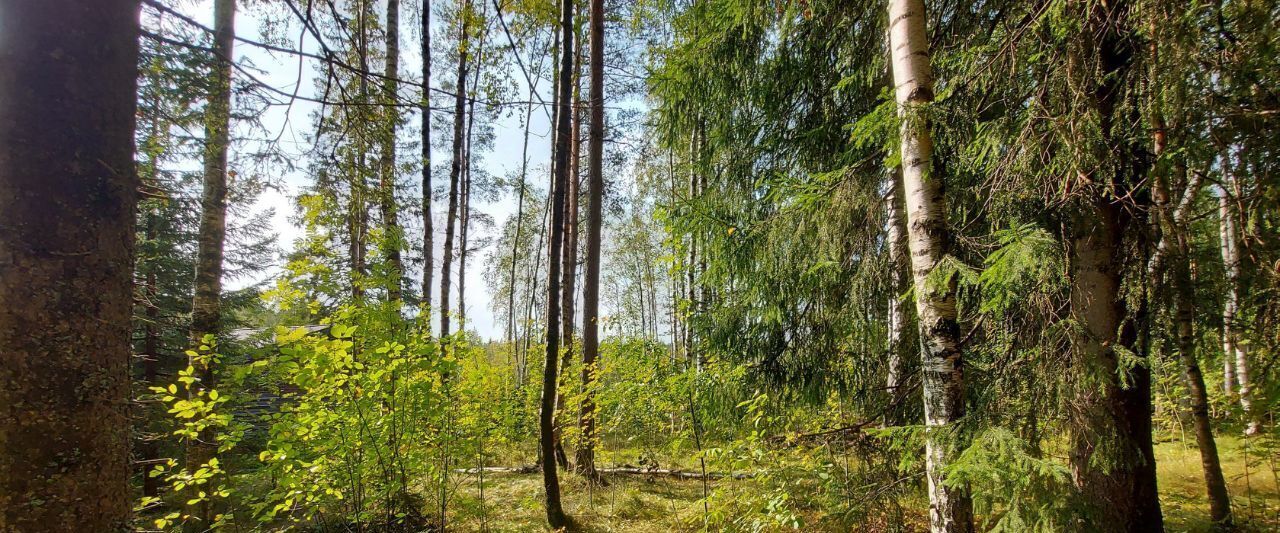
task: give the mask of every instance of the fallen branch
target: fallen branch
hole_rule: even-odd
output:
[[[706,479],[710,480],[723,479],[748,479],[753,478],[755,474],[736,472],[707,472],[705,475],[699,472],[674,469],[647,468],[625,465],[620,467],[596,469],[600,474],[611,475],[645,475],[653,477],[671,477],[683,480],[693,480]],[[454,469],[454,473],[470,474],[489,473],[533,474],[542,471],[537,465],[523,465],[515,467],[493,467]]]
[[[674,477],[680,479],[706,479],[710,480],[730,478],[739,480],[753,478],[754,474],[732,472],[728,473],[718,472],[708,472],[704,474],[699,472],[668,469],[657,469],[630,467],[619,467],[617,468],[607,468],[597,470],[602,474],[647,475],[655,477]]]

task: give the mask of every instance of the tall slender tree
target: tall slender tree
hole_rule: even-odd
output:
[[[891,0],[889,4],[889,41],[900,125],[901,169],[903,193],[906,209],[908,244],[921,343],[923,395],[926,426],[936,432],[952,428],[965,415],[963,361],[956,304],[956,283],[953,276],[938,271],[943,262],[951,237],[946,218],[946,203],[940,176],[932,174],[933,145],[926,112],[934,97],[924,5],[922,0]],[[932,435],[926,442],[926,466],[929,490],[931,530],[935,533],[963,533],[973,531],[972,504],[966,488],[947,485],[944,472],[952,454],[953,443],[942,435]]]
[[[369,44],[372,28],[372,21],[375,17],[370,0],[357,0],[353,5],[356,32],[354,36],[355,58],[359,68],[356,101],[344,110],[344,118],[354,121],[348,125],[354,133],[354,145],[350,151],[348,173],[350,192],[348,208],[350,278],[352,299],[359,301],[363,299],[367,269],[368,209],[367,160],[370,147],[369,131],[370,117],[369,65],[370,51]]]
[[[561,504],[560,488],[555,451],[556,444],[554,436],[556,392],[558,381],[558,360],[560,353],[560,260],[568,183],[570,178],[571,108],[572,89],[571,84],[574,56],[574,0],[560,0],[560,28],[561,40],[556,103],[557,108],[553,157],[554,173],[551,200],[548,248],[548,265],[546,347],[539,420],[541,456],[547,518],[552,529],[567,527],[568,521]]]
[[[379,198],[383,236],[381,244],[383,259],[386,263],[387,295],[389,300],[397,302],[401,301],[403,268],[401,257],[403,233],[398,220],[398,207],[395,194],[397,169],[396,162],[396,148],[397,134],[400,117],[398,105],[399,33],[399,0],[387,0],[385,16],[385,59],[383,83],[383,129],[381,133],[381,156],[379,160]]]
[[[206,336],[217,336],[221,330],[222,315],[221,310],[223,265],[226,236],[228,157],[230,134],[231,85],[234,38],[235,0],[217,0],[214,4],[214,47],[213,68],[204,120],[205,133],[203,159],[203,192],[201,198],[201,216],[198,237],[198,255],[195,269],[191,332],[192,343],[198,347]],[[188,444],[187,463],[189,470],[196,471],[208,462],[217,452],[212,428],[208,428]],[[200,381],[196,390],[212,390],[216,387],[217,369],[207,351],[192,357],[190,364],[196,371]],[[194,514],[199,520],[199,527],[207,527],[212,522],[213,512],[207,498],[201,498]]]
[[[1162,92],[1166,84],[1161,83],[1162,53],[1161,48],[1165,40],[1159,34],[1160,20],[1153,19],[1151,25],[1149,91],[1151,100],[1152,154],[1156,162],[1152,168],[1151,183],[1156,223],[1161,235],[1151,264],[1171,264],[1168,284],[1174,305],[1173,322],[1174,345],[1182,363],[1185,382],[1190,396],[1189,400],[1210,506],[1210,518],[1220,527],[1229,528],[1232,522],[1229,498],[1210,418],[1208,393],[1196,353],[1195,324],[1196,308],[1192,275],[1191,236],[1187,228],[1187,217],[1200,189],[1199,173],[1188,180],[1185,161],[1180,160],[1173,165],[1177,172],[1171,172],[1170,166],[1161,160],[1166,154],[1170,139],[1164,108],[1166,101]],[[1175,209],[1170,192],[1171,174],[1176,174],[1188,183]],[[1162,289],[1162,273],[1156,268],[1150,281],[1157,293]],[[1181,80],[1170,80],[1177,88]],[[1172,254],[1168,261],[1162,258]]]
[[[5,2],[0,25],[0,450],[0,530],[29,532],[82,531],[124,531],[129,529],[129,369],[134,222],[138,183],[133,162],[138,58],[139,3],[135,0],[51,0],[39,2]]]
[[[908,392],[905,383],[905,363],[908,351],[905,339],[911,311],[900,301],[908,286],[907,234],[900,169],[894,168],[890,175],[889,191],[885,198],[886,208],[886,242],[889,273],[889,293],[887,299],[886,349],[887,361],[886,388],[890,396],[891,405],[886,413],[886,425],[897,425],[903,422],[901,413]]]
[[[441,277],[440,314],[440,335],[442,339],[450,333],[450,277],[452,264],[454,257],[454,237],[459,206],[460,182],[465,163],[465,136],[466,86],[469,64],[469,23],[471,4],[470,0],[460,0],[458,14],[459,33],[458,38],[458,62],[455,88],[454,117],[450,185]]]
[[[422,60],[421,115],[421,165],[422,213],[424,228],[424,240],[423,247],[424,259],[422,289],[422,300],[426,308],[430,308],[434,265],[434,224],[432,212],[432,167],[431,148],[432,144],[431,131],[431,15],[431,0],[422,0],[421,13],[421,34],[420,51]]]
[[[562,248],[561,295],[562,321],[562,349],[561,367],[567,370],[574,356],[576,289],[576,278],[578,253],[580,172],[581,122],[581,47],[578,47],[574,60],[573,79],[572,119],[570,137],[570,170],[566,193],[566,211],[564,221],[564,242]],[[563,445],[563,430],[569,423],[564,394],[557,394],[556,409],[558,417],[556,423],[556,455],[558,464],[564,468],[569,468],[568,457]],[[560,375],[561,388],[568,383],[569,377],[567,371]]]
[[[604,41],[604,0],[591,0],[589,10],[589,36],[590,40],[589,71],[590,82],[588,103],[589,111],[588,166],[587,174],[588,190],[585,276],[583,291],[583,359],[582,379],[584,397],[581,407],[580,424],[582,444],[576,455],[576,469],[590,480],[599,481],[599,474],[595,465],[596,424],[595,383],[599,365],[599,295],[604,186],[603,175],[604,102],[603,71]]]
[[[1261,425],[1253,407],[1252,388],[1247,346],[1241,340],[1237,320],[1240,306],[1241,278],[1241,264],[1239,226],[1239,217],[1234,198],[1239,198],[1238,182],[1235,176],[1237,170],[1232,167],[1233,159],[1229,153],[1223,159],[1224,181],[1226,185],[1219,196],[1220,238],[1220,248],[1228,285],[1223,306],[1223,326],[1222,341],[1225,358],[1234,369],[1234,378],[1238,386],[1236,391],[1246,418],[1246,434],[1253,435],[1260,431]]]

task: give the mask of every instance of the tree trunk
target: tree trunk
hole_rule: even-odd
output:
[[[144,331],[143,350],[143,380],[146,387],[158,386],[160,339],[158,324],[160,317],[157,302],[157,265],[148,260],[143,268],[145,272]],[[148,475],[149,471],[159,458],[159,448],[156,435],[144,434],[141,438],[139,458],[142,465],[139,469],[143,482],[143,495],[153,497],[159,494],[159,478]],[[147,241],[154,241],[157,236],[158,213],[150,211],[147,215],[146,230]],[[150,417],[145,409],[142,417],[144,429]],[[154,409],[159,413],[163,413],[164,409]]]
[[[227,189],[232,63],[233,59],[235,0],[217,0],[214,4],[214,70],[204,119],[205,127],[203,186],[198,243],[198,254],[195,272],[190,336],[193,346],[202,346],[205,335],[217,336],[221,330],[221,290],[226,232]],[[216,438],[211,428],[206,428],[199,437],[187,444],[187,470],[194,472],[210,461],[216,454]],[[216,386],[217,369],[213,361],[205,357],[192,357],[190,363],[199,379],[197,390],[213,390]],[[198,519],[198,527],[208,528],[214,517],[208,498],[203,499],[191,513]]]
[[[384,259],[387,264],[387,298],[397,303],[401,300],[401,281],[403,270],[401,256],[403,233],[398,221],[398,208],[395,197],[396,177],[396,146],[398,123],[400,119],[397,104],[399,52],[399,0],[387,0],[385,37],[386,56],[383,85],[384,111],[385,115],[382,136],[382,155],[379,168],[380,204],[384,234],[381,242]]]
[[[566,190],[566,210],[564,222],[564,240],[562,248],[561,295],[562,321],[562,338],[563,352],[561,366],[565,371],[560,375],[561,387],[567,386],[569,379],[567,372],[574,355],[575,310],[578,227],[578,199],[580,187],[580,178],[581,112],[580,92],[581,72],[581,46],[574,59],[572,99],[572,118],[570,136],[570,168],[568,184]],[[557,463],[563,468],[570,468],[563,444],[563,429],[568,423],[564,395],[558,393],[556,404],[557,419],[555,427],[556,453]],[[566,417],[560,417],[560,413],[565,413]]]
[[[965,414],[963,369],[954,280],[942,286],[928,281],[943,258],[950,236],[941,179],[931,175],[932,142],[924,107],[933,102],[933,84],[929,56],[923,0],[891,0],[889,9],[890,45],[901,127],[902,180],[907,219],[908,245],[915,292],[921,346],[925,426],[940,430],[954,426]],[[926,441],[926,467],[929,487],[931,532],[973,532],[972,504],[967,489],[945,486],[943,472],[953,454],[951,446],[936,436]]]
[[[363,299],[366,280],[368,223],[367,185],[365,173],[367,167],[368,135],[366,128],[370,121],[368,80],[369,64],[368,59],[369,21],[373,16],[370,0],[359,0],[354,3],[356,26],[356,46],[360,71],[356,106],[350,106],[343,112],[353,124],[348,124],[354,131],[355,148],[351,163],[350,186],[350,202],[348,209],[350,241],[349,248],[351,291],[353,300],[359,301]]]
[[[133,162],[137,79],[139,2],[130,0],[47,0],[39,2],[6,2],[0,22],[0,450],[0,530],[29,532],[88,531],[116,532],[129,530],[129,371],[133,252],[137,179]]]
[[[890,175],[890,190],[886,200],[886,239],[889,274],[889,292],[887,300],[887,344],[886,348],[887,362],[886,388],[890,396],[890,406],[886,413],[885,426],[896,426],[904,423],[902,414],[906,401],[906,389],[904,385],[904,366],[908,350],[903,338],[910,319],[910,309],[900,301],[908,286],[907,231],[904,213],[904,203],[900,169],[894,169]]]
[[[1195,308],[1187,215],[1200,187],[1198,176],[1189,180],[1176,209],[1171,208],[1170,177],[1167,165],[1156,164],[1151,173],[1152,194],[1157,222],[1162,234],[1151,263],[1157,266],[1149,270],[1149,284],[1158,291],[1164,274],[1158,266],[1171,258],[1173,262],[1170,283],[1174,300],[1174,335],[1190,397],[1190,409],[1194,423],[1210,505],[1211,518],[1219,527],[1230,528],[1231,522],[1230,500],[1223,475],[1212,428],[1207,390],[1195,351]],[[1158,162],[1165,153],[1169,139],[1160,88],[1160,41],[1157,23],[1153,20],[1152,29],[1154,37],[1149,44],[1151,68],[1151,123],[1153,132],[1152,159]],[[1185,164],[1179,160],[1176,164],[1176,176],[1183,177],[1187,174]],[[1166,259],[1172,249],[1173,257]]]
[[[685,275],[685,305],[684,314],[685,319],[684,328],[686,365],[690,368],[696,368],[696,357],[694,351],[695,338],[693,329],[689,322],[696,305],[695,288],[695,267],[697,263],[697,235],[691,232],[688,236],[688,248],[689,252]],[[695,165],[697,149],[696,131],[690,134],[689,165],[689,202],[697,201],[699,197]]]
[[[466,263],[468,255],[468,243],[470,220],[472,176],[472,154],[475,100],[472,96],[468,103],[466,132],[464,150],[464,166],[461,186],[459,244],[459,270],[458,313],[461,330],[466,328],[466,301],[465,297],[466,279]],[[481,67],[477,67],[470,93],[474,95],[480,77]],[[477,65],[482,65],[482,56],[477,54]]]
[[[1174,295],[1176,299],[1175,324],[1176,345],[1184,368],[1184,373],[1190,396],[1190,403],[1210,506],[1210,517],[1218,526],[1229,527],[1232,521],[1230,502],[1213,433],[1209,409],[1209,401],[1204,379],[1195,354],[1195,342],[1194,325],[1195,313],[1194,294],[1187,252],[1186,235],[1178,236],[1182,242],[1173,275]]]
[[[1233,204],[1237,186],[1233,169],[1229,168],[1232,159],[1229,155],[1224,160],[1226,182],[1231,191],[1224,188],[1219,200],[1221,250],[1228,287],[1223,308],[1223,338],[1224,358],[1234,362],[1235,378],[1238,388],[1238,397],[1247,422],[1246,435],[1256,435],[1261,427],[1258,416],[1253,409],[1247,347],[1240,340],[1240,333],[1236,326],[1237,314],[1239,310],[1240,295],[1241,259],[1239,251],[1240,239],[1238,222],[1239,218]]]
[[[601,260],[602,206],[604,188],[602,163],[603,159],[604,119],[603,102],[604,0],[591,0],[589,10],[590,55],[589,60],[590,91],[589,97],[588,180],[588,208],[587,212],[586,259],[583,302],[583,361],[582,378],[584,397],[581,408],[580,423],[582,445],[578,450],[575,463],[579,472],[593,482],[600,480],[594,461],[596,438],[594,391],[599,355],[599,285]]]
[[[422,122],[421,128],[422,190],[422,201],[424,232],[424,267],[422,287],[422,301],[424,305],[424,312],[430,308],[434,266],[434,226],[432,212],[432,198],[431,113],[430,84],[431,74],[430,17],[431,5],[430,0],[423,0],[421,19],[421,50],[423,79],[422,86],[421,118]]]
[[[1132,313],[1123,290],[1126,254],[1121,247],[1126,233],[1141,237],[1145,231],[1130,231],[1144,226],[1134,219],[1134,209],[1121,203],[1147,200],[1138,189],[1148,177],[1150,156],[1136,139],[1126,138],[1113,132],[1114,125],[1130,123],[1134,117],[1120,114],[1120,98],[1133,66],[1134,42],[1125,21],[1131,6],[1120,4],[1090,4],[1082,32],[1095,38],[1082,44],[1099,71],[1082,82],[1093,83],[1092,102],[1103,138],[1091,147],[1099,159],[1116,168],[1099,167],[1099,174],[1084,177],[1088,188],[1080,193],[1084,198],[1072,217],[1069,233],[1070,307],[1083,333],[1075,348],[1083,381],[1080,387],[1070,461],[1076,486],[1093,512],[1090,526],[1113,531],[1159,531],[1164,529],[1157,490],[1152,434],[1151,377],[1144,346],[1139,346],[1139,334],[1148,319],[1146,297]],[[1128,358],[1121,367],[1121,353]]]
[[[517,203],[516,226],[512,245],[510,274],[508,292],[508,317],[507,338],[513,352],[515,352],[517,329],[515,306],[515,296],[517,281],[517,270],[520,244],[523,230],[523,206],[525,199],[528,162],[528,146],[533,105],[536,87],[532,85],[529,90],[529,102],[526,107],[523,133],[521,169],[517,186]],[[523,375],[517,371],[517,383],[523,386]]]
[[[469,38],[466,13],[470,10],[470,0],[461,0],[459,30],[459,56],[455,89],[453,140],[452,147],[453,158],[450,174],[450,187],[441,276],[440,319],[440,336],[442,340],[449,335],[450,325],[449,303],[450,299],[450,272],[454,255],[454,243],[455,223],[458,216],[459,200],[459,186],[465,158],[465,139],[466,83],[468,70]]]
[[[1127,310],[1121,291],[1121,209],[1108,198],[1095,198],[1091,209],[1079,215],[1075,222],[1077,231],[1071,241],[1071,308],[1085,332],[1076,347],[1083,359],[1082,375],[1102,383],[1083,385],[1078,409],[1083,418],[1073,437],[1071,463],[1076,484],[1106,529],[1118,531],[1160,531],[1162,521],[1156,493],[1154,457],[1151,438],[1150,371],[1141,364],[1130,368],[1127,389],[1119,381],[1116,374],[1120,371],[1117,344],[1136,354],[1137,328],[1126,318]],[[1098,441],[1107,443],[1105,450],[1098,450]]]
[[[551,197],[551,218],[549,230],[546,347],[539,425],[547,518],[552,530],[568,526],[568,519],[561,506],[558,470],[556,466],[554,428],[560,333],[560,259],[567,189],[570,176],[569,160],[571,136],[570,119],[571,81],[574,52],[573,0],[560,0],[560,30],[562,37],[556,104],[558,108],[555,129],[556,134],[553,157],[555,170]]]

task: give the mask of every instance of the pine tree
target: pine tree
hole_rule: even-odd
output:
[[[6,4],[0,29],[0,221],[0,347],[0,443],[0,528],[16,531],[123,531],[129,528],[129,322],[132,304],[133,229],[138,183],[133,160],[138,60],[139,2],[124,0],[93,2],[54,0]]]

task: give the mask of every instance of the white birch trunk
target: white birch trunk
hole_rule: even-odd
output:
[[[952,425],[964,415],[962,360],[954,283],[929,283],[929,277],[942,260],[949,235],[942,184],[931,176],[932,141],[923,110],[933,100],[932,77],[929,60],[925,12],[922,0],[889,0],[889,42],[900,121],[902,182],[908,223],[907,232],[921,339],[924,409],[926,425],[932,432],[926,443],[926,466],[930,499],[930,530],[935,533],[973,532],[972,504],[966,489],[945,486],[943,472],[948,461],[951,445],[936,432]]]
[[[1222,340],[1224,375],[1223,384],[1223,392],[1229,396],[1235,392],[1237,378],[1235,374],[1235,368],[1236,350],[1233,327],[1236,303],[1233,279],[1231,277],[1231,267],[1234,262],[1234,248],[1232,241],[1234,233],[1231,222],[1229,202],[1224,192],[1219,198],[1220,230],[1220,248],[1229,285],[1223,308],[1223,321]]]
[[[903,389],[904,359],[905,349],[903,341],[909,318],[909,309],[899,300],[907,287],[907,233],[903,202],[902,186],[898,169],[894,169],[889,176],[889,193],[886,199],[886,239],[890,285],[887,301],[887,364],[886,387],[892,403],[886,414],[885,426],[894,426],[902,423],[901,416],[905,393]]]
[[[1223,342],[1225,365],[1229,364],[1234,358],[1235,372],[1235,381],[1238,386],[1239,400],[1247,422],[1246,434],[1251,435],[1258,433],[1261,427],[1253,410],[1247,348],[1242,345],[1235,323],[1239,309],[1241,260],[1239,250],[1239,231],[1237,217],[1232,205],[1230,196],[1225,189],[1219,197],[1221,249],[1228,286],[1223,311]],[[1235,181],[1231,172],[1227,170],[1226,177],[1229,186]]]

